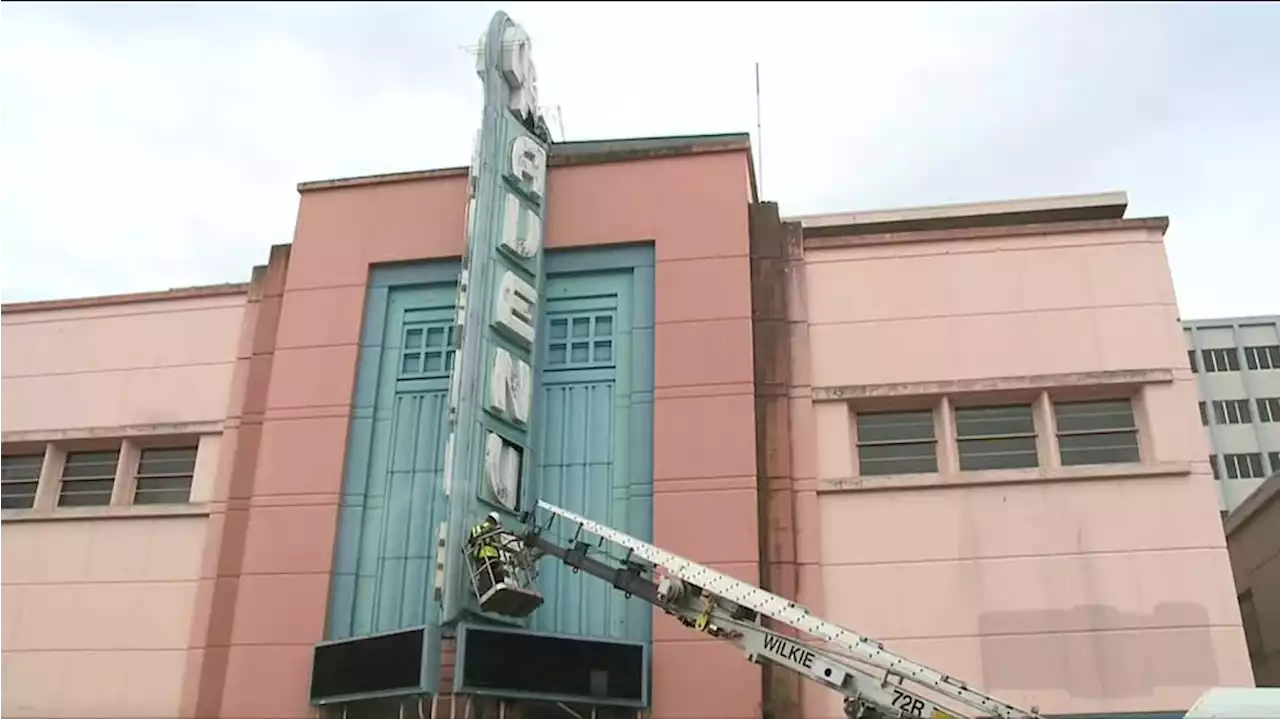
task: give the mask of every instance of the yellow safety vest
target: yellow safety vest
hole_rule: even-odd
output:
[[[491,527],[485,521],[472,527],[470,534],[471,541],[474,546],[472,555],[479,559],[497,558],[499,555],[498,548],[494,545],[495,538],[491,537],[483,540],[478,540],[481,536],[491,531]]]

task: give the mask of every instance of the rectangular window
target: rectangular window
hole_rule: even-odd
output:
[[[1273,473],[1280,472],[1280,452],[1269,452],[1268,457],[1270,464],[1270,472]]]
[[[1199,411],[1202,425],[1207,426],[1209,425],[1209,419],[1206,402],[1201,401],[1197,404],[1199,404]]]
[[[1059,402],[1054,405],[1061,462],[1065,466],[1139,462],[1140,458],[1136,426],[1130,399],[1081,402]]]
[[[878,475],[928,473],[937,472],[937,461],[933,414],[931,410],[924,411],[857,413],[856,420],[860,475]]]
[[[19,455],[5,455],[2,459],[2,470],[0,470],[0,509],[31,509],[34,505],[44,456],[42,452]]]
[[[196,461],[197,451],[195,447],[182,448],[144,449],[140,453],[133,504],[173,504],[189,502]]]
[[[1257,398],[1257,406],[1258,418],[1260,422],[1268,423],[1273,422],[1280,422],[1280,398]]]
[[[1253,346],[1243,348],[1247,367],[1251,370],[1273,370],[1280,369],[1280,345],[1270,345],[1266,346]]]
[[[88,506],[108,506],[110,502],[120,451],[116,450],[101,452],[71,452],[66,455],[57,505],[63,507]]]
[[[1261,453],[1242,453],[1238,454],[1224,454],[1223,457],[1227,479],[1248,479],[1265,477],[1265,472],[1263,466],[1263,458]]]
[[[1216,372],[1239,371],[1240,367],[1238,355],[1235,348],[1202,349],[1201,354],[1205,372]]]
[[[1211,465],[1213,478],[1216,480],[1221,480],[1221,473],[1217,455],[1209,455],[1209,461]]]
[[[1190,368],[1193,373],[1198,373],[1199,370],[1197,361],[1196,360],[1196,354],[1194,349],[1192,349],[1187,351],[1189,363]]]
[[[1035,429],[1031,405],[957,408],[955,414],[960,470],[965,471],[1037,467],[1038,463]]]
[[[1214,416],[1217,424],[1247,424],[1253,422],[1248,401],[1242,400],[1219,400],[1213,401]]]

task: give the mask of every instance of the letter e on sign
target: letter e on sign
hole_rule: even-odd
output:
[[[527,348],[532,347],[534,338],[537,296],[534,288],[510,271],[506,271],[500,281],[494,323],[514,340],[521,343]]]
[[[547,169],[547,153],[537,142],[527,135],[518,135],[513,142],[511,149],[511,174],[521,189],[539,203],[544,195]]]

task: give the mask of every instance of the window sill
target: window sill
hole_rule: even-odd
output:
[[[42,511],[30,509],[10,509],[0,510],[0,519],[3,523],[35,521],[54,521],[108,519],[131,519],[200,516],[207,516],[211,513],[207,504],[99,506],[91,507],[68,507]]]
[[[1164,462],[1152,464],[1138,464],[1134,463],[1047,468],[975,471],[947,475],[934,473],[886,475],[819,480],[817,492],[821,494],[854,491],[875,491],[1004,485],[1049,482],[1068,482],[1125,479],[1149,479],[1188,476],[1192,473],[1190,462]]]

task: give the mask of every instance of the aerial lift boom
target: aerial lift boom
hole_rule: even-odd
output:
[[[923,719],[960,719],[969,715],[1003,719],[1040,719],[1037,709],[1024,710],[1001,701],[943,673],[886,649],[881,643],[816,616],[794,602],[691,561],[612,528],[540,500],[537,507],[549,514],[545,525],[539,524],[534,515],[526,513],[524,527],[518,538],[530,556],[522,560],[531,564],[544,555],[552,555],[576,571],[584,571],[609,582],[617,589],[659,607],[685,625],[738,646],[750,661],[777,665],[843,694],[845,715],[858,719],[918,718]],[[562,545],[550,530],[557,519],[573,525],[572,537]],[[762,621],[765,617],[808,636],[798,639],[767,628]],[[962,714],[938,701],[944,700],[967,707],[977,714]],[[621,560],[607,549],[599,551],[605,542],[626,551]],[[595,535],[597,541],[584,540],[583,533]]]

